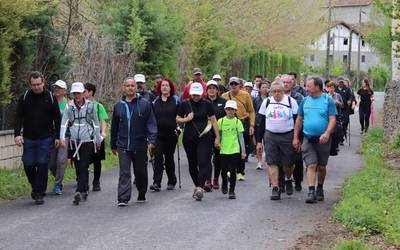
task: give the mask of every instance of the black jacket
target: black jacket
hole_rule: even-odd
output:
[[[174,96],[169,96],[166,101],[162,101],[161,97],[157,97],[153,103],[154,110],[157,123],[158,133],[158,137],[164,137],[175,136],[175,130],[177,126],[176,119],[177,111],[178,113],[179,104],[177,100]]]

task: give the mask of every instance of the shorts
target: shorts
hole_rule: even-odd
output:
[[[309,141],[309,138],[305,137],[302,144],[302,147],[303,159],[306,165],[307,166],[315,164],[318,166],[327,166],[328,162],[328,159],[330,155],[331,141],[331,137],[326,143],[322,144],[318,142],[314,143]]]
[[[294,152],[292,144],[293,138],[293,131],[286,133],[279,134],[277,133],[272,133],[266,130],[264,139],[265,143],[265,155],[266,161],[268,165],[277,165],[285,167],[292,167],[294,163]]]
[[[100,161],[105,160],[105,154],[106,156],[105,149],[105,144],[104,139],[101,143],[101,145],[100,149],[95,152],[97,153],[93,153],[92,156],[90,160],[90,164],[94,163],[96,161]]]

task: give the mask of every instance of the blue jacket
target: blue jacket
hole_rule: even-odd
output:
[[[138,96],[130,103],[127,103],[124,95],[119,102],[115,104],[112,117],[111,132],[111,149],[118,149],[128,151],[146,150],[149,143],[156,145],[157,131],[157,125],[153,109],[151,103]]]

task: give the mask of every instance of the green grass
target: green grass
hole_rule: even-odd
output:
[[[380,234],[395,245],[400,246],[400,176],[391,170],[388,164],[385,163],[385,156],[389,147],[383,140],[383,130],[380,128],[374,128],[362,139],[362,147],[359,152],[364,156],[365,163],[362,169],[355,175],[346,179],[342,192],[342,199],[336,207],[333,216],[344,224],[348,228],[362,235]],[[392,142],[392,148],[395,147]]]
[[[370,247],[362,243],[361,241],[357,240],[343,240],[335,246],[332,250],[374,250],[378,248],[376,248]]]
[[[5,200],[12,200],[17,198],[23,196],[30,194],[31,190],[29,183],[25,175],[23,168],[20,167],[14,170],[10,170],[0,169],[0,199]],[[117,156],[113,155],[110,150],[106,148],[106,160],[102,161],[102,171],[109,169],[116,166],[118,161]],[[69,163],[66,168],[64,179],[64,183],[72,182],[75,181],[75,170],[73,166]],[[48,189],[52,187],[54,183],[54,179],[49,171]],[[90,169],[92,173],[93,165],[91,165]]]

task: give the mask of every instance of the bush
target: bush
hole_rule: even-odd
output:
[[[341,242],[334,247],[333,250],[369,250],[376,249],[367,246],[360,241],[358,240],[345,240]]]

